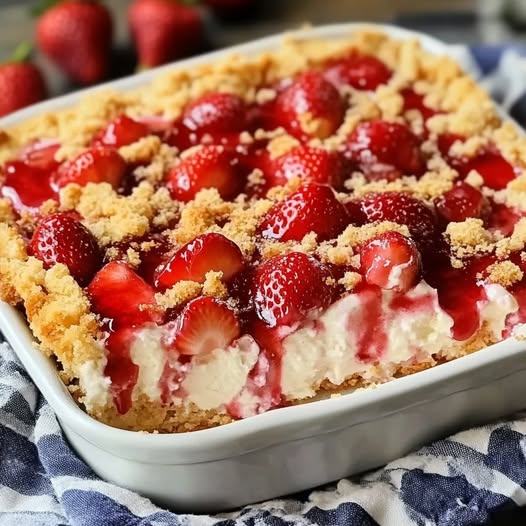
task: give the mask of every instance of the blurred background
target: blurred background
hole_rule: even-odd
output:
[[[402,26],[427,32],[448,42],[476,44],[480,46],[514,42],[520,45],[526,35],[526,0],[285,0],[261,0],[240,16],[223,18],[205,6],[201,6],[206,32],[206,42],[202,49],[214,49],[299,26],[305,23],[320,24],[351,21],[373,21],[394,23]],[[6,61],[17,44],[24,40],[34,42],[35,20],[29,14],[29,9],[35,2],[0,0],[0,61]],[[109,77],[113,78],[133,73],[137,65],[137,59],[130,40],[126,14],[132,0],[105,0],[104,4],[111,9],[115,26],[112,64]],[[76,87],[40,52],[36,51],[32,57],[44,72],[50,94],[55,95]]]

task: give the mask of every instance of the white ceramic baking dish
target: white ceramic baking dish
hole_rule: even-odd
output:
[[[0,303],[0,329],[14,348],[29,373],[56,413],[66,436],[75,450],[102,478],[134,490],[171,509],[193,512],[205,512],[223,510],[306,489],[381,465],[421,445],[458,429],[489,421],[526,407],[526,343],[508,340],[461,359],[370,389],[362,390],[349,395],[276,410],[217,428],[183,434],[150,435],[111,428],[91,418],[77,406],[60,380],[52,363],[33,346],[34,340],[23,317],[9,305]],[[249,54],[272,50],[284,35],[278,35],[181,62],[181,66],[208,62],[233,51]],[[74,104],[81,94],[76,93],[25,109],[0,121],[0,125],[7,126],[39,113]],[[374,26],[398,38],[419,37],[427,51],[434,53],[453,53],[451,48],[427,36],[388,26]],[[336,37],[348,34],[364,24],[345,24],[305,30],[297,33],[297,38]],[[141,85],[159,72],[154,70],[108,84],[115,88],[125,90]]]

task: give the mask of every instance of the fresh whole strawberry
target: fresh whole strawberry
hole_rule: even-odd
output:
[[[236,339],[240,336],[240,326],[236,315],[228,308],[226,304],[212,297],[206,296],[201,296],[189,302],[176,320],[165,325],[165,332],[162,343],[168,348],[184,355],[199,355],[209,353],[216,349],[226,349]]]
[[[59,212],[43,219],[38,225],[30,242],[30,251],[33,256],[41,260],[47,269],[57,263],[62,263],[68,268],[70,273],[80,285],[86,285],[102,265],[102,255],[96,240],[89,230],[71,214]]]
[[[348,57],[332,61],[328,66],[324,73],[324,77],[337,87],[351,86],[359,90],[375,90],[379,85],[387,83],[393,74],[386,65],[374,56],[354,53]]]
[[[166,177],[166,185],[174,199],[186,202],[192,200],[200,190],[214,187],[225,200],[235,197],[242,188],[244,182],[240,176],[238,159],[231,150],[222,146],[209,145],[202,146],[184,158],[180,163],[173,167]]]
[[[47,95],[47,89],[42,75],[37,66],[29,62],[20,62],[14,61],[0,64],[0,117],[45,99]]]
[[[208,233],[197,237],[177,251],[168,261],[157,269],[154,280],[156,288],[164,290],[183,280],[189,280],[201,283],[205,281],[206,273],[210,271],[221,271],[223,275],[223,280],[228,281],[244,268],[243,254],[237,245],[219,233]]]
[[[311,310],[323,310],[330,305],[334,297],[334,287],[330,283],[331,274],[328,268],[311,256],[296,251],[288,254],[271,258],[257,269],[253,289],[253,300],[258,317],[272,327],[279,325],[291,326],[302,321]]]
[[[109,65],[113,32],[113,24],[110,12],[106,6],[94,1],[70,0],[62,0],[45,12],[37,22],[36,35],[38,46],[44,53],[74,81],[80,84],[90,84],[98,82],[104,78],[108,70]]]
[[[89,183],[99,183],[106,182],[117,188],[125,175],[126,169],[126,163],[115,149],[107,147],[92,147],[82,152],[76,157],[60,166],[52,178],[52,184],[57,190],[71,183],[73,183],[83,186]]]
[[[379,235],[362,245],[360,251],[361,268],[367,283],[378,286],[384,289],[406,292],[416,284],[421,272],[421,260],[419,252],[414,242],[410,239],[395,231],[390,231]]]
[[[197,8],[174,0],[135,0],[131,5],[128,12],[128,23],[137,51],[139,62],[142,66],[151,67],[169,62],[195,52],[201,48],[204,36],[202,15]]]
[[[438,237],[437,221],[434,213],[424,202],[405,193],[401,192],[386,192],[382,193],[373,193],[367,194],[359,200],[361,210],[368,222],[385,221],[389,221],[407,226],[412,237],[421,251],[432,251]]]
[[[422,175],[425,170],[425,164],[420,149],[418,139],[405,124],[377,120],[360,123],[349,136],[345,148],[345,153],[354,164],[364,173],[368,180],[386,179],[392,181],[403,175]]]
[[[93,138],[92,143],[93,146],[109,146],[117,148],[131,144],[139,140],[149,134],[149,130],[148,126],[125,115],[121,115],[112,121]]]
[[[245,105],[243,100],[237,95],[228,93],[209,93],[199,98],[188,105],[183,114],[183,122],[188,129],[201,136],[204,134],[216,135],[235,132],[242,132],[245,128]]]
[[[340,234],[350,222],[345,206],[339,202],[331,188],[327,186],[313,183],[304,185],[281,201],[277,203],[267,212],[259,229],[263,237],[283,241],[295,240],[299,241],[310,232],[316,233],[318,242],[334,238]]]
[[[350,172],[346,159],[338,151],[330,152],[324,149],[312,147],[307,145],[301,145],[294,148],[288,152],[275,159],[272,164],[272,170],[268,172],[267,181],[269,186],[285,185],[288,181],[296,177],[301,179],[306,182],[311,182],[331,185],[336,189],[341,189],[344,181]]]
[[[314,136],[323,139],[334,133],[343,121],[345,107],[342,99],[336,88],[319,73],[314,71],[309,71],[299,76],[283,91],[277,97],[274,108],[276,124],[283,126],[293,134],[302,137]]]
[[[154,289],[140,277],[124,262],[110,262],[97,272],[87,288],[88,295],[91,301],[92,309],[103,317],[112,319],[112,328],[130,327],[152,322],[158,323],[162,321],[162,315],[156,306]]]

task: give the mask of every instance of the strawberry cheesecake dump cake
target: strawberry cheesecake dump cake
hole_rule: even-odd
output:
[[[51,357],[74,398],[91,416],[116,427],[154,432],[181,432],[216,426],[317,397],[386,382],[462,356],[509,337],[520,337],[526,316],[526,141],[509,121],[503,123],[488,96],[447,57],[429,55],[415,40],[399,41],[365,29],[340,40],[288,40],[274,52],[254,58],[236,56],[196,69],[168,71],[145,87],[127,92],[96,91],[73,108],[43,115],[0,131],[0,297],[24,312],[42,351]]]

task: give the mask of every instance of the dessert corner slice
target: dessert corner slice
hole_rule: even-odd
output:
[[[526,142],[510,124],[500,122],[489,98],[447,58],[427,55],[415,41],[396,41],[381,33],[360,30],[344,40],[291,42],[259,59],[236,58],[196,70],[171,72],[146,87],[125,94],[102,93],[71,108],[4,131],[1,143],[0,292],[4,300],[24,311],[43,352],[54,356],[61,376],[80,405],[94,418],[121,428],[154,432],[181,432],[212,427],[318,397],[383,383],[471,353],[512,335],[518,335],[525,318],[526,198],[523,172]]]

